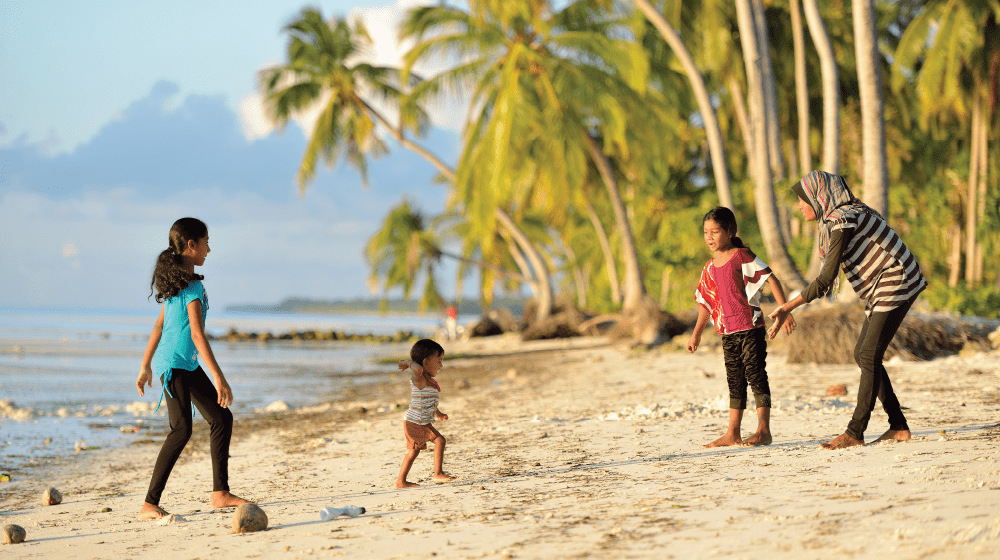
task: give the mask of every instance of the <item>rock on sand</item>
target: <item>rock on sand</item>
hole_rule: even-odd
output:
[[[42,498],[42,503],[47,506],[60,504],[63,499],[62,495],[58,489],[51,487],[44,491]]]
[[[263,530],[267,528],[268,520],[267,516],[263,510],[255,504],[243,504],[238,507],[234,513],[233,518],[233,529],[235,533],[255,532]]]
[[[22,543],[26,537],[26,532],[24,528],[18,525],[11,524],[3,526],[3,540],[4,544],[13,544]]]

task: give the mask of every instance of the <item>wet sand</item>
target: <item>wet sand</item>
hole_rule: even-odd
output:
[[[355,387],[327,407],[260,415],[238,422],[229,465],[232,492],[258,502],[270,518],[269,530],[254,534],[232,535],[232,509],[210,511],[211,469],[203,421],[170,479],[161,506],[186,520],[169,523],[136,520],[161,437],[148,444],[82,452],[71,460],[35,469],[9,483],[0,483],[0,524],[17,523],[28,530],[25,544],[0,546],[0,554],[28,558],[170,557],[175,558],[293,558],[345,556],[355,558],[702,558],[706,557],[831,558],[992,558],[1000,544],[1000,471],[996,451],[1000,436],[1000,354],[984,353],[919,362],[895,361],[886,365],[914,434],[909,443],[884,442],[832,452],[817,445],[842,433],[853,409],[858,369],[844,365],[786,365],[779,344],[769,356],[774,445],[757,448],[701,448],[724,433],[728,400],[722,354],[710,348],[692,355],[659,349],[640,350],[594,338],[524,343],[506,336],[445,345],[449,354],[487,356],[447,360],[439,378],[443,390],[440,407],[451,419],[434,424],[448,440],[444,470],[460,478],[448,484],[431,483],[432,459],[430,450],[418,457],[409,478],[422,486],[403,490],[393,488],[403,454],[402,414],[409,396],[405,377],[381,387]],[[320,522],[319,509],[355,504],[368,509],[364,516]],[[60,506],[40,506],[41,494],[48,485],[60,488],[66,499]],[[871,442],[888,427],[884,413],[876,409],[865,438]],[[849,389],[846,397],[825,397],[827,387],[842,382]],[[758,419],[751,409],[744,417],[743,438],[751,435]],[[455,387],[464,378],[469,389]]]

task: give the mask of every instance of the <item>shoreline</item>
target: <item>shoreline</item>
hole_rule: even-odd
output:
[[[996,352],[918,362],[892,361],[886,365],[915,434],[911,442],[874,444],[838,451],[821,450],[817,444],[841,433],[853,408],[857,369],[846,365],[785,364],[781,353],[771,353],[768,368],[775,397],[772,420],[775,444],[759,448],[700,448],[725,430],[726,384],[721,352],[676,353],[628,347],[590,338],[524,343],[510,336],[446,344],[448,354],[488,356],[447,360],[441,376],[441,407],[452,419],[435,425],[448,440],[444,470],[461,477],[451,484],[430,484],[430,453],[419,456],[410,477],[423,486],[402,491],[392,488],[403,455],[401,410],[382,410],[409,398],[402,379],[353,391],[325,412],[268,414],[237,422],[230,465],[232,492],[258,501],[271,520],[267,532],[231,535],[231,510],[207,510],[211,471],[205,442],[193,437],[173,473],[162,506],[188,521],[164,524],[135,521],[158,445],[88,454],[79,465],[49,465],[35,479],[0,483],[0,524],[17,523],[27,529],[29,539],[15,550],[22,557],[90,558],[117,555],[219,558],[258,556],[284,558],[347,556],[367,558],[547,558],[597,555],[645,558],[767,555],[776,558],[845,558],[887,555],[896,558],[989,558],[1000,543],[1000,467],[994,452],[1000,433],[996,420],[1000,407],[1000,381],[1000,357]],[[368,508],[361,518],[319,522],[319,508],[352,504]],[[37,506],[42,489],[57,486],[67,497],[61,506]],[[870,442],[884,429],[885,416],[877,409],[867,434]],[[845,382],[848,397],[825,397],[826,387]],[[752,410],[743,421],[744,437],[757,425]],[[455,388],[465,378],[470,389]]]

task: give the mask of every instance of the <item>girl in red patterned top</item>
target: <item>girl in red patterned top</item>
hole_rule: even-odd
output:
[[[771,401],[766,369],[766,334],[772,339],[782,327],[790,335],[796,324],[790,313],[783,317],[766,333],[760,302],[763,285],[768,283],[779,306],[786,302],[782,287],[768,266],[746,247],[737,235],[737,225],[733,212],[726,207],[717,207],[706,214],[703,220],[705,240],[715,256],[703,268],[695,299],[700,305],[698,321],[687,345],[688,352],[694,352],[700,344],[702,334],[710,318],[722,338],[730,400],[729,425],[725,435],[703,447],[738,445],[754,446],[769,445],[772,441],[769,424]],[[740,429],[743,413],[747,403],[747,383],[753,391],[759,423],[756,433],[745,441],[741,439]]]

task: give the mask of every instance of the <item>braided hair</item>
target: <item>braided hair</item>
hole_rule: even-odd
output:
[[[155,302],[160,303],[175,296],[192,282],[204,279],[203,275],[196,274],[185,269],[182,254],[190,240],[196,243],[208,235],[207,225],[199,219],[187,217],[177,220],[172,226],[169,233],[169,247],[158,255],[152,278],[150,298],[155,295]]]

